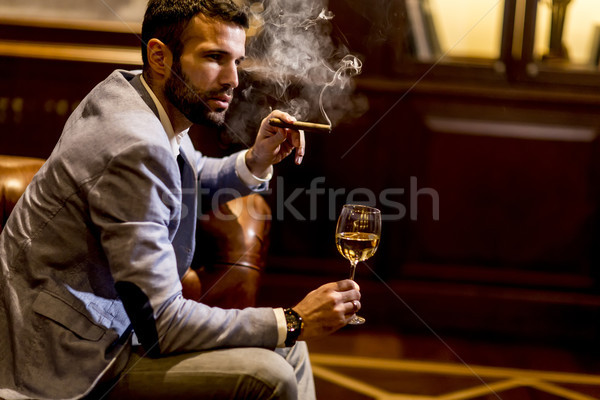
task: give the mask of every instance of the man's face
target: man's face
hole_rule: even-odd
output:
[[[225,115],[233,96],[233,89],[238,86],[238,66],[245,56],[245,41],[246,37],[243,28],[236,25],[217,21],[211,21],[198,15],[190,23],[182,36],[183,50],[180,58],[173,61],[172,68],[165,84],[165,96],[188,120],[194,123],[209,123],[220,125],[224,123]]]

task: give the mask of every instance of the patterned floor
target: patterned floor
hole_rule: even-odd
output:
[[[588,348],[576,350],[541,344],[506,341],[502,342],[475,340],[471,338],[449,338],[399,335],[393,332],[361,331],[366,327],[339,332],[317,342],[308,342],[319,399],[368,400],[528,400],[587,400],[600,399],[600,357]]]
[[[384,400],[467,400],[486,398],[506,400],[510,399],[543,398],[578,400],[592,400],[600,398],[600,376],[595,375],[549,371],[491,367],[437,362],[400,360],[321,354],[312,354],[311,358],[315,377],[319,385],[329,384],[329,392],[333,393],[336,386],[341,391],[353,392],[369,399]],[[344,399],[350,398],[345,394]]]

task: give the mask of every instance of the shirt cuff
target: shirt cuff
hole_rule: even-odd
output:
[[[267,189],[267,183],[271,180],[273,172],[273,168],[272,164],[269,168],[268,173],[266,178],[259,178],[252,174],[245,162],[245,156],[248,150],[244,150],[239,153],[236,160],[235,169],[238,176],[243,183],[249,188],[254,191],[263,190]]]
[[[278,340],[277,347],[285,347],[285,342],[287,335],[287,324],[283,308],[275,308],[273,310],[276,318],[278,331]]]

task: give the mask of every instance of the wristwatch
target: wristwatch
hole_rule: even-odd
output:
[[[287,334],[285,342],[285,347],[292,347],[296,342],[303,329],[304,325],[303,319],[300,316],[300,315],[291,308],[284,309],[287,327]]]

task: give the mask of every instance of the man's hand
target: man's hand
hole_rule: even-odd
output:
[[[246,154],[246,163],[250,171],[257,177],[264,177],[271,165],[279,163],[296,149],[296,155],[295,160],[296,164],[300,164],[304,155],[305,149],[305,141],[304,132],[292,129],[275,127],[270,125],[268,120],[272,118],[279,118],[286,122],[293,122],[297,119],[282,111],[275,110],[268,115],[262,122],[254,144]]]
[[[360,309],[360,296],[359,285],[350,279],[326,284],[311,292],[299,303],[293,309],[304,319],[304,328],[298,340],[304,340],[314,337],[326,335],[334,332],[347,324],[355,313]]]

